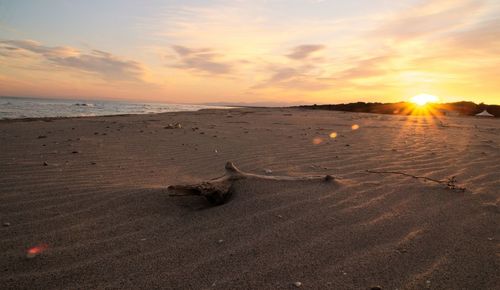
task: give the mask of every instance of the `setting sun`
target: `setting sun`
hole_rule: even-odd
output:
[[[426,94],[420,94],[411,98],[411,102],[412,102],[420,106],[423,106],[427,104],[428,103],[436,102],[440,99],[437,97],[432,95]]]

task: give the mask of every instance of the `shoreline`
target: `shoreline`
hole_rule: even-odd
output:
[[[230,107],[204,105],[186,104],[148,103],[140,103],[113,101],[85,102],[81,103],[81,101],[60,99],[61,100],[50,99],[24,98],[5,98],[1,100],[0,116],[2,120],[48,118],[46,119],[56,118],[79,117],[116,115],[141,114],[184,111],[194,111],[202,109],[225,108]]]
[[[44,117],[9,118],[0,119],[0,123],[4,122],[8,123],[15,122],[37,122],[35,121],[51,122],[56,120],[75,119],[95,118],[102,117],[115,117],[138,116],[146,116],[186,112],[196,112],[208,110],[232,110],[245,109],[268,110],[294,110],[317,111],[329,112],[333,113],[364,114],[386,116],[412,117],[440,119],[441,118],[465,118],[489,120],[496,120],[498,117],[489,118],[465,115],[454,115],[450,116],[442,115],[423,115],[401,114],[392,114],[376,112],[350,111],[326,109],[317,109],[307,106],[277,107],[234,106],[233,106],[231,107],[225,107],[203,108],[191,111],[186,110],[162,112],[144,113],[115,114],[103,115],[76,116]]]
[[[10,118],[0,119],[0,123],[5,122],[9,123],[12,122],[34,122],[38,121],[47,122],[51,122],[57,120],[63,120],[80,119],[93,118],[106,117],[104,118],[115,117],[140,116],[146,116],[164,114],[186,112],[197,112],[205,110],[228,110],[234,108],[205,108],[197,110],[191,111],[172,111],[166,112],[144,113],[117,114],[103,115],[76,116],[72,116],[64,117],[66,116],[46,117],[37,117],[15,118]]]
[[[173,113],[190,112],[196,112],[208,110],[236,110],[240,109],[283,110],[318,110],[326,112],[331,112],[355,114],[364,114],[386,116],[415,117],[442,118],[478,118],[485,119],[484,117],[479,117],[463,115],[451,116],[440,116],[413,115],[391,114],[372,112],[360,112],[336,110],[322,109],[316,109],[297,107],[268,107],[234,106],[233,107],[221,108],[204,108],[192,111],[173,111],[165,112],[143,113],[120,114],[100,115],[83,116],[53,117],[37,117],[15,118],[8,118],[0,119],[0,123],[3,122],[9,123],[14,122],[37,122],[35,121],[51,122],[56,120],[75,119],[80,119],[104,117],[108,118],[109,117],[143,116],[150,116]],[[495,117],[486,119],[493,120],[498,119]]]

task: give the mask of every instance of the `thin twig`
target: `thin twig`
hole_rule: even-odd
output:
[[[367,170],[365,171],[369,173],[388,174],[396,174],[411,177],[417,179],[421,179],[437,183],[446,185],[447,188],[455,190],[463,191],[467,190],[465,189],[467,188],[456,185],[457,181],[455,176],[452,176],[452,177],[445,180],[439,180],[423,176],[418,176],[402,172],[394,171],[383,171]]]
[[[406,176],[411,177],[417,179],[423,179],[442,184],[444,182],[441,180],[437,180],[432,178],[421,176],[417,176],[410,174],[402,172],[392,171],[381,171],[369,170],[365,170],[370,173],[389,174],[397,174]]]

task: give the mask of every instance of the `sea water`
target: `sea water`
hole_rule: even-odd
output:
[[[0,97],[0,119],[38,118],[45,117],[69,117],[92,116],[131,114],[144,114],[183,111],[195,111],[208,108],[228,108],[226,107],[221,107],[202,105],[178,104],[156,103],[145,103],[118,101],[101,101],[54,99],[7,97]]]

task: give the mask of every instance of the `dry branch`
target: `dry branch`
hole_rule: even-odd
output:
[[[464,187],[462,187],[458,185],[457,184],[456,176],[452,176],[452,177],[445,180],[439,180],[423,176],[418,176],[402,172],[394,171],[383,171],[367,170],[365,171],[369,173],[388,174],[394,174],[406,176],[411,177],[417,179],[421,179],[437,183],[446,185],[447,188],[460,191],[464,191],[467,189]]]
[[[179,185],[172,185],[168,187],[171,196],[204,196],[211,204],[218,205],[225,203],[231,197],[233,190],[233,183],[238,180],[249,179],[279,181],[322,181],[329,182],[334,180],[334,177],[330,175],[322,176],[304,176],[300,177],[282,176],[270,176],[257,174],[247,173],[240,170],[231,162],[227,162],[225,168],[226,172],[223,176],[199,183],[195,184]]]

